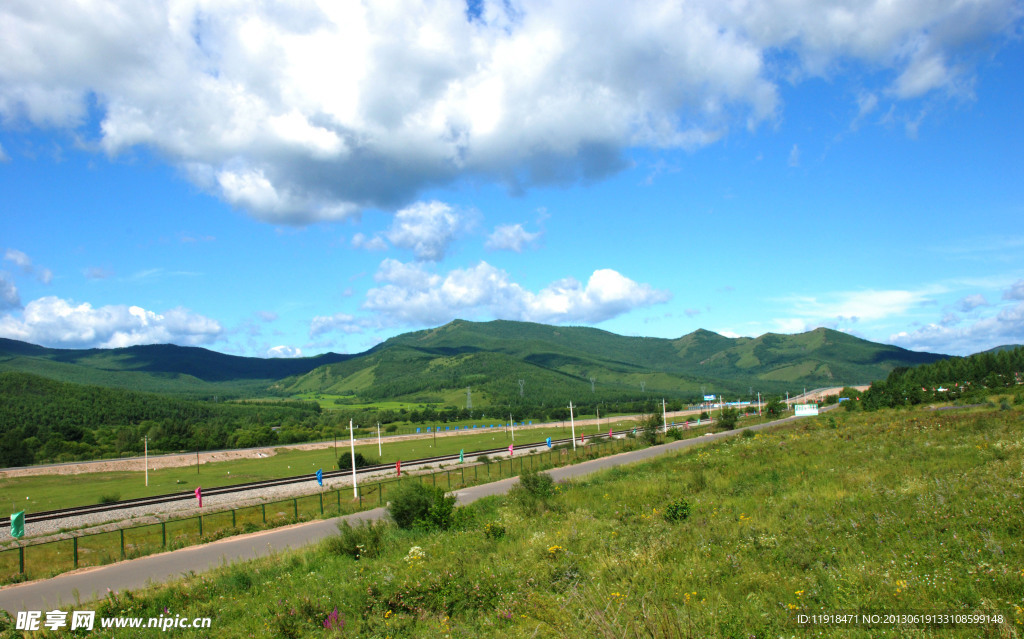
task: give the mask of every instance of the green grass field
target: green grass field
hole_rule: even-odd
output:
[[[201,464],[190,466],[149,471],[149,487],[145,486],[144,463],[140,461],[136,472],[89,473],[74,475],[43,475],[7,478],[0,485],[0,507],[37,512],[99,503],[104,496],[126,499],[194,490],[196,486],[210,488],[261,480],[309,474],[311,483],[317,469],[330,470],[337,468],[335,450],[330,447],[312,451],[279,448],[276,455],[260,459],[245,459]],[[512,429],[494,429],[457,435],[438,436],[435,443],[433,436],[424,434],[418,439],[396,441],[382,438],[382,461],[387,463],[466,451],[467,457],[473,451],[509,446],[512,441]],[[548,436],[557,439],[569,436],[570,426],[563,427],[515,429],[516,442],[543,442]],[[357,442],[357,451],[366,456],[378,458],[376,438]],[[616,429],[632,426],[631,422],[602,422],[600,427],[606,434],[609,427]],[[577,436],[598,434],[598,425],[577,428]],[[349,444],[347,438],[338,442],[338,455],[347,453]]]
[[[467,508],[452,532],[421,533],[393,530],[380,557],[358,560],[332,553],[328,545],[225,568],[136,594],[119,593],[98,605],[99,615],[211,617],[217,637],[330,635],[324,624],[337,612],[333,626],[345,625],[339,636],[383,637],[881,637],[1019,637],[1024,623],[1024,505],[1021,474],[1024,463],[1024,412],[983,408],[975,411],[851,413],[839,412],[587,477],[561,486],[558,496],[528,510],[506,498],[485,499]],[[976,613],[1002,619],[948,628],[797,626],[796,613]],[[688,520],[668,521],[664,513],[681,499],[692,506]],[[210,631],[177,630],[176,637],[206,637]],[[132,636],[163,636],[156,630]],[[505,534],[490,535],[497,525]]]

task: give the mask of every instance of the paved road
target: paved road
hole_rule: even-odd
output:
[[[206,544],[107,565],[67,573],[48,579],[0,587],[0,608],[15,614],[19,610],[37,610],[44,611],[104,597],[108,591],[123,591],[175,580],[186,574],[203,572],[218,566],[269,555],[290,548],[295,549],[311,544],[337,533],[337,525],[343,519],[353,523],[384,518],[386,513],[383,507],[338,518],[304,523],[242,536],[233,537]],[[577,477],[622,464],[633,463],[696,445],[737,435],[744,430],[759,430],[795,419],[791,417],[778,421],[731,431],[716,433],[588,461],[547,471],[556,480]],[[505,494],[518,479],[513,478],[457,490],[458,503],[467,504],[486,496]]]

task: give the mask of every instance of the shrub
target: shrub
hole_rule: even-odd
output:
[[[685,499],[681,498],[668,505],[664,512],[665,519],[670,522],[678,522],[686,520],[690,514],[691,508],[688,502]]]
[[[385,427],[385,432],[390,433],[396,432],[398,430],[398,426],[394,424],[392,424]]]
[[[542,512],[548,509],[548,499],[554,496],[557,489],[551,476],[546,473],[539,473],[533,470],[524,472],[520,475],[519,482],[512,487],[508,494],[509,502],[530,513]]]
[[[742,435],[743,438],[754,438],[755,434],[752,430],[746,429],[748,430],[743,430]]]
[[[356,452],[355,457],[356,469],[365,468],[363,467],[378,465],[380,464],[380,460],[370,457],[365,456],[360,452]],[[341,470],[352,470],[352,457],[351,452],[340,455],[338,461],[338,468]]]
[[[109,494],[104,494],[100,496],[99,501],[100,504],[112,504],[120,501],[120,497],[119,493],[111,493]]]
[[[476,460],[478,463],[487,464],[491,463],[491,460],[488,455],[479,455]]]
[[[498,523],[489,523],[485,525],[483,530],[485,538],[490,539],[499,539],[504,537],[506,533],[506,528]]]
[[[677,427],[674,427],[669,429],[667,436],[669,439],[676,440],[680,440],[684,438],[683,430]]]
[[[546,473],[538,472],[534,470],[523,471],[520,477],[519,485],[528,493],[532,496],[545,499],[554,495],[555,491],[554,481],[550,475]]]
[[[448,530],[454,523],[455,495],[446,495],[442,488],[427,485],[414,481],[403,481],[391,496],[388,512],[399,528],[405,529],[418,528],[429,530]]]
[[[738,421],[739,415],[738,411],[734,408],[729,408],[722,410],[718,420],[719,427],[726,430],[734,430]]]
[[[363,557],[371,558],[377,556],[384,550],[391,526],[386,522],[367,522],[361,525],[351,526],[346,520],[338,524],[339,534],[328,538],[325,542],[325,548],[330,553],[350,556],[357,560]]]

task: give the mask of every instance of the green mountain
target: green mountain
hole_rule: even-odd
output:
[[[498,403],[517,402],[520,380],[524,380],[523,401],[537,402],[596,399],[692,396],[700,392],[748,395],[750,389],[768,393],[811,387],[869,383],[884,377],[895,368],[936,361],[945,357],[878,344],[824,328],[797,335],[767,334],[757,338],[728,338],[703,329],[675,340],[643,337],[627,337],[588,327],[562,327],[507,321],[477,323],[458,320],[437,328],[404,334],[390,339],[364,354],[280,381],[273,387],[284,394],[313,393],[352,395],[367,399],[452,397],[471,386],[487,400]]]
[[[52,349],[0,338],[0,371],[25,372],[63,381],[144,391],[220,397],[270,395],[287,396],[308,393],[348,395],[366,402],[395,399],[463,404],[467,386],[472,388],[477,405],[521,403],[558,405],[576,397],[575,401],[631,400],[647,397],[692,397],[702,392],[746,396],[750,390],[773,394],[826,385],[863,384],[886,377],[894,368],[933,362],[946,357],[878,344],[824,328],[797,335],[766,334],[756,338],[729,338],[702,329],[677,339],[620,336],[600,329],[502,321],[480,323],[457,320],[440,327],[398,335],[359,355],[328,354],[298,359],[266,359],[226,355],[201,348],[160,345],[81,350]]]
[[[227,355],[202,348],[171,345],[147,345],[110,349],[53,349],[8,339],[0,338],[0,371],[25,372],[60,381],[96,385],[140,391],[198,395],[246,396],[265,393],[268,385],[281,378],[305,373],[322,365],[345,360],[351,356],[330,353],[314,357],[287,359],[268,359]]]

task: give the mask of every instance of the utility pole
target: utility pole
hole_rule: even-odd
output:
[[[761,405],[760,392],[757,393],[758,408],[758,412],[759,418],[761,415]]]
[[[380,428],[380,424],[381,423],[377,422],[378,440],[379,458],[382,457],[381,439]]]
[[[570,415],[572,431],[572,436],[573,446],[574,452],[576,449],[576,445],[574,423],[573,406],[571,400],[569,406],[570,411]]]
[[[356,469],[356,464],[354,448],[354,439],[353,422],[350,418],[350,444],[351,458],[353,482],[354,498],[358,499],[358,493]]]
[[[665,399],[663,397],[663,417],[664,433],[667,434],[667,416]]]
[[[144,444],[145,466],[145,486],[148,487],[148,436],[144,436]]]

